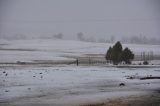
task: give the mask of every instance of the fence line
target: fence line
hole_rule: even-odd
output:
[[[106,64],[111,62],[109,60],[105,60],[105,57],[101,56],[103,57],[80,57],[76,59],[77,60],[72,63],[74,64],[78,64],[76,65],[83,64],[91,65]],[[156,60],[160,60],[160,55],[153,55],[153,53],[149,54],[148,52],[148,54],[144,53],[141,55],[135,55],[135,57],[133,61],[145,61]]]
[[[44,61],[28,62],[24,62],[18,61],[15,63],[0,63],[0,65],[6,64],[10,65],[10,64],[12,65],[13,64],[17,65],[15,64],[24,65],[33,65],[44,64],[48,65],[51,64],[49,65],[64,64],[73,64],[77,65],[77,66],[81,64],[84,65],[101,65],[110,63],[110,61],[109,60],[105,60],[105,56],[101,55],[96,55],[98,56],[91,56],[77,57],[69,57],[72,58],[72,60],[61,60],[57,61],[59,60],[55,61],[54,60],[52,61],[46,61],[48,60]],[[160,60],[160,55],[153,55],[153,53],[149,52],[151,53],[145,53],[143,52],[139,55],[135,55],[135,57],[133,61],[145,61],[156,60]],[[73,59],[74,58],[74,61]]]

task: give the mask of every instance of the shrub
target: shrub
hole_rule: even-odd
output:
[[[149,64],[148,61],[143,61],[143,65],[148,65]]]

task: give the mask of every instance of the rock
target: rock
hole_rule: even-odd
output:
[[[125,86],[125,84],[124,83],[120,83],[119,86]]]
[[[28,90],[31,90],[31,88],[28,88]]]
[[[10,92],[7,90],[5,90],[5,92]]]

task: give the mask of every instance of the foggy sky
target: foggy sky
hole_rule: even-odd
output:
[[[30,34],[34,35],[43,35],[59,33],[63,33],[66,37],[70,38],[74,38],[78,32],[83,32],[85,36],[93,36],[97,38],[101,38],[113,35],[117,37],[120,36],[131,36],[135,35],[152,36],[156,37],[160,36],[160,4],[159,0],[0,0],[0,34],[26,34],[29,36]]]

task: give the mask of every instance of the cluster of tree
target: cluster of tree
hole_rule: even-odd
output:
[[[0,34],[0,39],[14,40],[16,40],[27,39],[27,36],[23,34],[16,34],[12,35]]]
[[[77,33],[77,39],[81,41],[84,41],[85,37],[84,39],[84,36],[82,32],[78,32],[80,33]]]
[[[63,36],[65,36],[61,33],[57,33],[59,34],[55,34],[54,37],[54,38],[59,39],[63,39]]]
[[[52,35],[54,34],[6,34],[0,33],[0,39],[13,40],[23,40],[38,39],[63,39],[64,37],[63,33],[59,33]]]
[[[79,41],[91,42],[108,43],[113,43],[118,39],[123,43],[140,44],[155,44],[159,45],[160,43],[160,37],[147,37],[142,35],[136,36],[130,36],[126,37],[116,38],[116,36],[112,35],[111,36],[107,36],[107,38],[103,37],[105,38],[96,38],[92,36],[88,37],[90,36],[87,37],[83,32],[78,32],[76,36]],[[14,40],[29,39],[64,39],[65,35],[63,33],[49,34],[14,34],[0,33],[0,39]]]
[[[96,42],[103,43],[114,43],[116,39],[114,35],[109,36],[106,40],[105,38],[101,38]]]
[[[148,37],[140,35],[141,36],[137,36],[123,37],[121,38],[121,42],[126,43],[139,44],[160,44],[160,38],[156,37],[158,38],[154,37]]]
[[[85,36],[84,35],[82,32],[78,32],[80,33],[77,33],[77,39],[81,41],[89,42],[93,42],[106,43],[113,43],[117,40],[115,39],[119,39],[122,40],[120,41],[124,43],[139,44],[160,44],[160,38],[156,37],[147,37],[142,35],[136,36],[132,36],[117,38],[113,35],[109,36],[106,38],[101,38],[97,39],[99,38],[95,39],[94,37],[88,37],[88,38]]]
[[[130,49],[126,47],[123,51],[123,49],[121,43],[118,41],[113,47],[109,47],[108,52],[107,50],[106,57],[105,56],[106,60],[111,60],[109,61],[114,62],[112,63],[116,65],[119,64],[121,62],[125,62],[127,64],[131,64],[131,60],[134,59],[134,55]]]
[[[88,37],[88,38],[83,36],[85,35],[81,32],[80,32],[78,33],[77,34],[77,39],[81,41],[90,42],[96,42],[96,39],[93,37]]]
[[[86,38],[82,32],[78,32],[80,33],[77,33],[77,39],[80,41],[89,42],[93,42],[106,43],[114,43],[115,39],[115,38],[112,34],[112,37],[111,35],[109,39],[105,39],[103,38],[99,39],[95,39],[93,36],[87,37]]]

